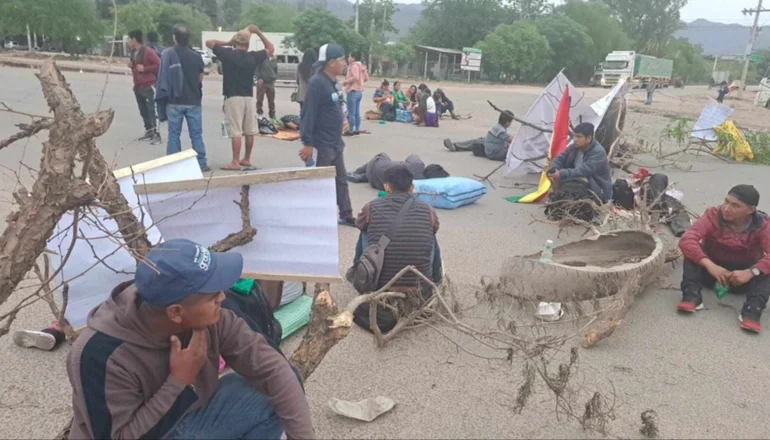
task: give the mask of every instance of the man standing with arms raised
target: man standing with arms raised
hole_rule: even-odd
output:
[[[255,108],[253,104],[253,80],[254,72],[275,52],[272,44],[255,25],[251,25],[240,31],[229,42],[213,40],[206,41],[206,46],[221,60],[223,69],[223,94],[225,98],[224,109],[226,124],[232,147],[232,160],[230,164],[221,168],[229,171],[240,171],[242,166],[247,170],[252,170],[251,157],[254,141],[254,135],[258,133],[258,125],[254,114]],[[255,51],[248,51],[251,34],[257,34],[263,43],[265,50]],[[240,159],[242,137],[246,137],[246,142],[244,158]]]
[[[300,151],[299,155],[302,160],[307,162],[313,156],[313,148],[317,150],[316,166],[334,166],[336,170],[335,182],[337,203],[339,211],[339,224],[355,227],[355,220],[353,216],[343,155],[344,145],[342,138],[343,116],[341,108],[342,96],[341,87],[336,78],[343,73],[345,66],[344,51],[339,45],[327,44],[320,48],[318,61],[312,66],[320,70],[310,79],[300,121],[301,139],[304,146]]]

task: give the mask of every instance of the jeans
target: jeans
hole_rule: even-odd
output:
[[[683,278],[681,284],[681,289],[683,293],[687,292],[701,296],[701,290],[703,286],[710,288],[714,287],[716,280],[709,274],[707,270],[698,264],[684,258],[683,267]],[[729,286],[730,292],[746,295],[746,305],[756,306],[760,311],[764,309],[770,297],[770,276],[760,275],[742,286],[736,287]],[[726,264],[721,264],[715,261],[715,263],[730,271],[747,269],[747,267],[742,267]]]
[[[334,166],[336,170],[335,182],[336,188],[336,196],[339,213],[341,220],[352,218],[352,207],[350,199],[349,191],[343,153],[343,148],[338,149],[327,147],[317,148],[316,166],[321,167],[330,166]]]
[[[348,116],[349,128],[350,132],[359,132],[361,123],[360,109],[360,105],[362,100],[363,95],[361,91],[351,91],[347,94],[348,108]]]
[[[274,83],[263,83],[261,87],[258,87],[257,94],[257,102],[256,107],[258,115],[263,115],[263,105],[265,96],[267,96],[269,117],[271,119],[275,119],[276,114],[275,99],[275,92],[276,92]]]
[[[181,151],[181,143],[180,139],[183,122],[183,118],[187,120],[188,129],[193,149],[197,154],[197,158],[199,165],[202,169],[207,167],[206,152],[202,134],[202,106],[178,105],[169,104],[167,107],[168,127],[168,131],[167,154],[173,154]]]
[[[437,112],[439,115],[443,115],[443,114],[448,111],[451,112],[449,113],[454,112],[454,106],[452,101],[450,100],[446,100],[446,105],[444,105],[444,102],[436,102],[436,106]]]
[[[254,386],[248,383],[239,375],[232,373],[221,378],[216,392],[206,405],[184,416],[174,429],[170,432],[167,439],[280,439],[283,431],[280,419],[275,413],[266,396],[257,391]]]
[[[432,268],[433,276],[431,277],[433,282],[437,283],[441,282],[443,269],[442,268],[442,263],[441,259],[440,248],[436,238],[432,253]],[[360,232],[356,247],[353,263],[354,267],[359,262],[365,248],[368,247],[368,243],[365,232]]]
[[[144,123],[145,133],[156,131],[157,124],[156,117],[154,95],[154,91],[152,87],[148,87],[149,88],[134,89],[135,97],[138,105],[139,111]]]

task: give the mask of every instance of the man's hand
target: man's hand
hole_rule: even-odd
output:
[[[730,284],[731,272],[724,268],[709,260],[704,266],[710,275],[721,285],[726,286]]]
[[[137,64],[136,67],[137,71],[140,72],[144,72],[145,69],[143,64]]]
[[[736,287],[744,285],[752,280],[754,276],[751,270],[743,270],[739,271],[735,271],[730,274],[729,278],[729,282],[732,286],[736,286]]]
[[[129,68],[133,68],[134,66],[133,62],[131,61],[130,60],[127,64],[127,65]]]
[[[301,149],[299,153],[299,157],[304,161],[307,162],[312,156],[313,151],[313,147],[311,146],[306,146]]]
[[[551,182],[554,187],[558,187],[560,183],[560,174],[559,170],[557,170],[552,173],[547,174],[547,177]]]
[[[264,84],[264,81],[260,79],[257,82],[257,86],[258,88],[262,88]]]
[[[195,380],[204,364],[207,360],[208,345],[207,330],[203,329],[193,330],[190,342],[186,349],[181,349],[181,342],[177,336],[171,336],[170,341],[170,376],[187,385],[191,385]]]

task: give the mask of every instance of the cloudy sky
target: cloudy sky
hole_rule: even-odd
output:
[[[717,22],[741,24],[749,26],[753,24],[753,18],[742,14],[741,10],[745,8],[750,9],[756,8],[757,4],[757,0],[689,0],[687,5],[682,9],[682,20],[689,22],[701,18]],[[760,20],[760,24],[770,24],[770,12],[762,14]],[[418,3],[422,0],[396,0],[397,2],[410,3]],[[562,3],[562,0],[551,0],[555,3]],[[767,1],[766,7],[770,8],[770,1]]]

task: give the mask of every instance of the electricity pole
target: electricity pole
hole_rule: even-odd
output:
[[[358,33],[359,33],[359,0],[356,0],[355,5],[355,32]]]
[[[745,15],[754,14],[754,21],[750,36],[750,39],[744,55],[744,64],[741,79],[741,86],[739,89],[738,97],[743,97],[743,90],[746,86],[746,82],[750,59],[751,54],[758,34],[758,28],[759,18],[761,13],[770,11],[769,9],[763,9],[762,6],[763,0],[759,0],[757,8],[753,10],[749,9],[745,9],[741,12]]]

